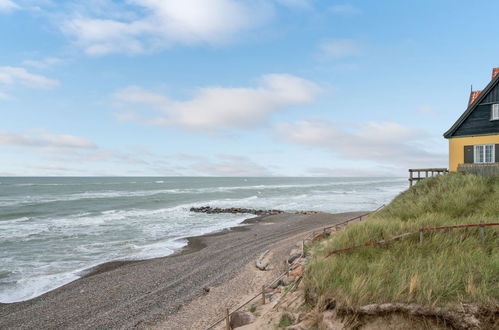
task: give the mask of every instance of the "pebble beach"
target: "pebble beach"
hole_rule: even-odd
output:
[[[240,226],[210,234],[188,238],[188,245],[175,254],[165,257],[147,260],[117,261],[103,264],[89,270],[84,277],[28,301],[0,305],[0,329],[20,329],[60,328],[71,329],[104,328],[156,328],[171,329],[175,328],[194,329],[207,325],[219,316],[218,311],[230,301],[237,301],[241,295],[252,291],[250,280],[228,289],[224,293],[224,286],[237,276],[241,276],[262,252],[272,246],[278,246],[286,254],[288,246],[292,247],[300,237],[315,229],[340,222],[358,215],[363,212],[349,212],[336,214],[323,213],[311,214],[293,214],[287,213],[261,216],[244,221]],[[186,308],[190,304],[195,304],[197,299],[205,299],[217,292],[217,301],[196,310]],[[279,271],[279,265],[271,265],[269,271],[263,272],[262,280]]]

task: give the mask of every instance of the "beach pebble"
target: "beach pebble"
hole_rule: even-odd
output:
[[[301,257],[301,252],[297,252],[292,254],[291,254],[289,258],[288,259],[288,263],[291,264],[297,259]]]
[[[241,311],[237,311],[233,313],[232,314],[230,318],[230,324],[232,329],[246,325],[252,323],[256,320],[256,317],[250,312]]]

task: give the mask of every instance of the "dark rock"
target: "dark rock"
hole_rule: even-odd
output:
[[[301,253],[293,253],[288,259],[288,263],[291,264],[297,259],[301,257]]]
[[[252,323],[256,320],[256,317],[250,312],[241,311],[237,311],[233,313],[232,314],[230,318],[230,325],[232,329],[246,325]]]
[[[203,206],[201,207],[191,207],[189,211],[193,212],[211,214],[227,213],[236,214],[245,213],[243,214],[266,215],[270,215],[284,213],[280,210],[261,210],[242,208],[213,208],[209,206]]]

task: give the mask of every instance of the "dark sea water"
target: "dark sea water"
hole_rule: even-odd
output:
[[[191,206],[240,207],[263,209],[300,210],[317,210],[331,212],[370,210],[388,202],[407,187],[407,180],[403,178],[196,178],[180,177],[176,178],[128,177],[58,178],[24,178],[0,177],[0,302],[11,302],[25,300],[39,295],[78,278],[84,270],[101,263],[112,260],[149,258],[168,255],[185,245],[185,237],[202,234],[234,226],[250,216],[221,214],[209,215],[188,212]]]

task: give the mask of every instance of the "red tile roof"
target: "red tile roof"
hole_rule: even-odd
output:
[[[479,95],[480,95],[481,91],[471,91],[469,101],[469,105],[473,103]]]
[[[492,79],[494,79],[499,73],[499,68],[493,68],[492,71]]]

